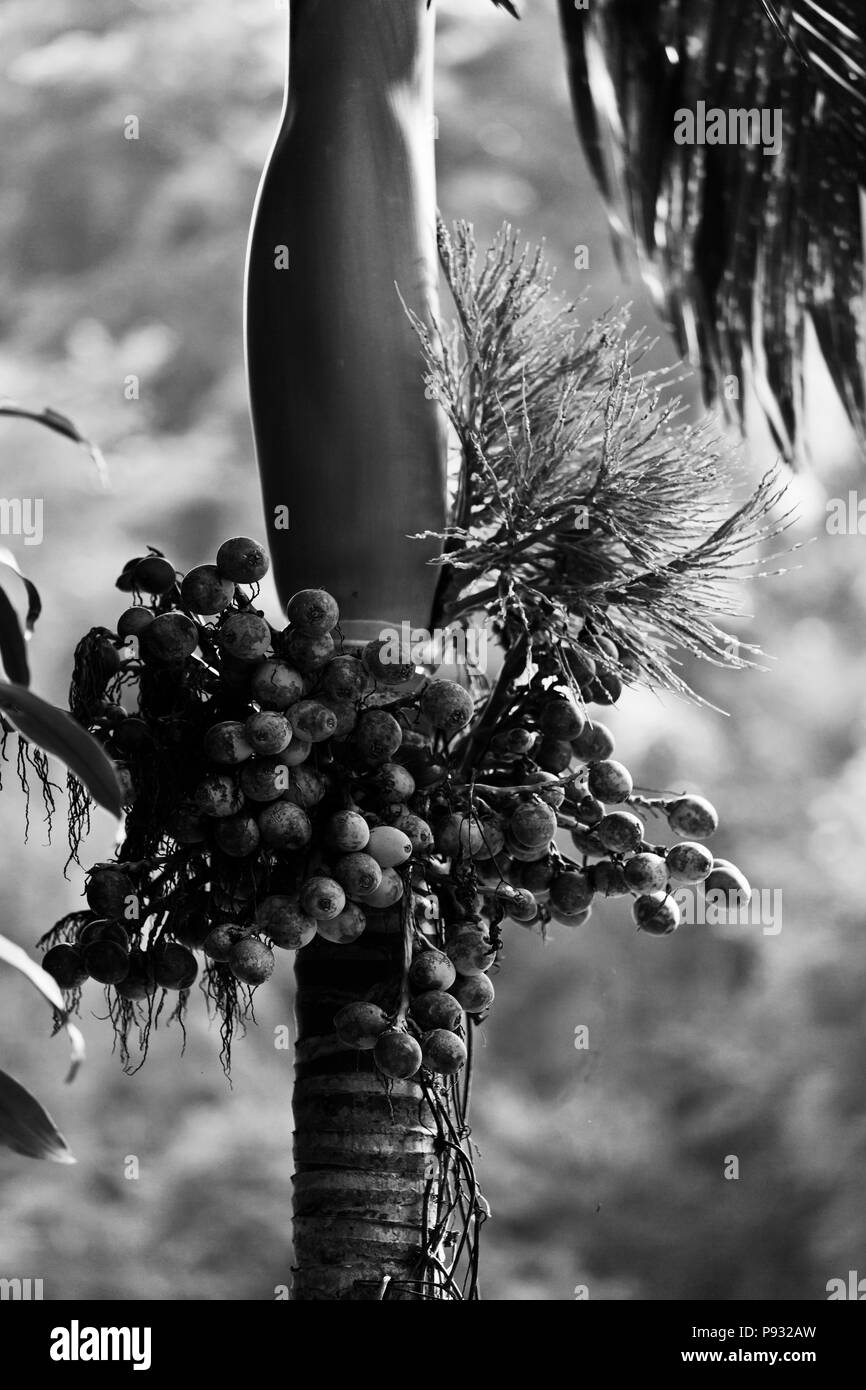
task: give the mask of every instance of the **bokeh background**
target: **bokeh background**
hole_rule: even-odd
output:
[[[645,785],[703,788],[724,816],[716,850],[740,862],[758,887],[782,893],[781,931],[750,925],[685,928],[669,941],[635,936],[622,903],[610,905],[579,935],[560,927],[549,942],[513,927],[479,1057],[474,1108],[482,1181],[494,1214],[484,1231],[484,1296],[504,1300],[564,1300],[585,1284],[591,1299],[824,1299],[827,1280],[866,1267],[862,1174],[866,1160],[866,958],[863,951],[866,836],[866,583],[862,536],[827,534],[825,503],[863,485],[856,449],[817,360],[809,369],[813,470],[791,486],[801,514],[791,541],[815,540],[789,559],[789,574],[745,588],[739,634],[773,654],[766,673],[693,672],[701,692],[728,715],[630,692],[612,717],[622,755]],[[113,490],[103,492],[83,451],[33,426],[0,420],[2,495],[45,498],[44,544],[6,540],[42,591],[46,608],[30,650],[36,690],[62,703],[76,638],[93,623],[112,624],[122,605],[112,581],[125,560],[152,542],[184,569],[209,559],[224,536],[262,530],[242,374],[241,295],[246,230],[259,174],[280,110],[286,11],[270,0],[6,0],[0,11],[2,166],[0,173],[0,393],[68,411],[107,453]],[[269,1299],[290,1277],[291,1053],[274,1047],[274,1030],[291,1022],[292,984],[289,962],[258,1003],[259,1024],[237,1048],[231,1089],[218,1066],[218,1041],[196,1010],[182,1055],[178,1028],[159,1032],[144,1070],[123,1076],[96,986],[84,998],[89,1062],[74,1086],[64,1087],[65,1055],[31,989],[12,971],[0,970],[0,1064],[40,1094],[79,1157],[75,1168],[36,1163],[0,1150],[0,1276],[44,1278],[46,1298]],[[520,25],[483,0],[440,0],[437,152],[443,213],[472,219],[483,241],[507,218],[534,241],[545,237],[563,294],[584,298],[586,319],[616,299],[633,302],[633,324],[659,332],[656,365],[675,358],[636,275],[624,284],[614,267],[603,213],[573,134],[552,0],[526,0]],[[55,918],[79,904],[82,874],[63,879],[63,821],[50,848],[37,812],[25,846],[23,798],[7,765],[0,800],[2,931],[29,948]],[[759,427],[742,455],[743,488],[773,459]],[[111,854],[114,828],[99,816],[87,850],[91,860]],[[574,246],[589,246],[590,270],[574,270]],[[122,138],[126,116],[139,117],[140,140]],[[127,375],[140,377],[140,399],[124,398]],[[575,1049],[575,1028],[589,1027],[589,1050]],[[739,1159],[739,1179],[724,1178],[729,1155]]]

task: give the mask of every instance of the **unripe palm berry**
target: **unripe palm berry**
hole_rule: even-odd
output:
[[[384,763],[390,761],[403,741],[403,732],[397,720],[385,710],[373,708],[366,710],[360,715],[354,734],[354,741],[360,755],[371,763]]]
[[[277,760],[287,768],[295,768],[306,762],[310,755],[313,746],[312,742],[294,730],[292,740],[288,747],[279,754],[275,755]]]
[[[406,863],[412,854],[412,843],[408,836],[400,830],[389,826],[377,826],[370,832],[367,851],[383,869],[399,867]]]
[[[521,727],[517,727],[497,732],[491,741],[491,748],[495,753],[509,757],[518,757],[525,756],[531,749],[535,741],[535,735],[530,731]]]
[[[590,762],[608,759],[612,756],[615,746],[615,741],[611,732],[605,725],[597,721],[587,723],[581,734],[572,741],[573,750],[580,759],[585,762]]]
[[[201,949],[213,925],[210,919],[204,911],[191,910],[186,915],[173,921],[171,925],[171,932],[174,938],[181,944],[193,949]]]
[[[223,542],[216,555],[216,567],[221,575],[237,584],[251,585],[262,579],[269,569],[269,558],[267,553],[259,543],[247,537],[236,537]]]
[[[326,667],[333,657],[335,650],[334,640],[330,633],[315,635],[309,635],[294,631],[284,641],[285,653],[289,660],[301,671],[310,676]]]
[[[237,612],[231,612],[224,620],[217,633],[217,640],[221,650],[238,661],[246,663],[258,662],[267,654],[272,644],[270,628],[264,618],[248,609]]]
[[[383,1010],[377,1004],[365,1001],[358,1001],[346,1005],[338,1011],[334,1019],[334,1027],[338,1040],[346,1046],[359,1050],[373,1050],[379,1037],[389,1028],[389,1021]]]
[[[224,611],[234,599],[236,585],[221,574],[215,565],[200,565],[188,572],[181,584],[181,599],[184,605],[193,612],[205,616],[214,616]]]
[[[191,988],[198,974],[198,965],[192,952],[182,945],[169,942],[161,943],[153,957],[153,979],[155,984],[162,988],[181,991]]]
[[[290,623],[298,632],[311,636],[315,636],[331,632],[336,626],[339,620],[339,607],[333,596],[323,589],[305,589],[298,592],[290,598],[286,606],[287,616]]]
[[[283,714],[275,711],[262,711],[249,716],[244,725],[245,738],[255,752],[262,755],[272,755],[283,751],[291,741],[292,731],[288,721]]]
[[[456,971],[452,962],[444,952],[431,948],[422,951],[413,959],[408,976],[411,989],[420,992],[447,990],[456,980]]]
[[[477,817],[454,812],[445,817],[436,827],[435,842],[439,852],[447,857],[452,858],[467,854],[473,857],[485,851],[485,836],[484,829]]]
[[[528,849],[506,831],[505,842],[505,850],[510,858],[514,860],[519,864],[533,863],[546,858],[548,853],[549,845]]]
[[[173,566],[163,557],[149,555],[138,562],[133,572],[133,584],[136,589],[158,597],[165,594],[176,584],[177,576]]]
[[[373,1050],[374,1059],[380,1071],[390,1079],[407,1079],[417,1072],[422,1062],[422,1051],[417,1041],[406,1032],[395,1029],[389,1029],[378,1037]]]
[[[115,582],[115,587],[121,591],[127,593],[132,592],[135,586],[134,579],[134,573],[137,566],[144,557],[134,557],[124,564],[122,573]]]
[[[645,895],[664,890],[668,881],[668,867],[665,859],[655,853],[647,852],[638,852],[624,864],[624,876],[631,891]]]
[[[575,816],[584,826],[593,827],[600,823],[606,813],[606,809],[603,803],[595,797],[588,794],[578,794],[572,804]]]
[[[299,898],[301,909],[309,916],[318,920],[329,920],[338,917],[346,905],[345,893],[339,882],[329,876],[315,875],[304,882],[301,887]]]
[[[230,775],[213,773],[207,775],[195,790],[193,797],[195,805],[203,815],[218,818],[226,817],[237,814],[242,810],[244,802],[243,793]]]
[[[458,976],[449,990],[467,1014],[475,1015],[480,1013],[491,1006],[495,997],[494,986],[486,974],[469,976]]]
[[[677,834],[690,839],[704,839],[713,834],[718,828],[718,815],[711,803],[701,796],[685,796],[670,803],[664,808],[669,824]]]
[[[521,865],[519,882],[521,887],[529,891],[537,901],[546,901],[549,896],[550,889],[555,873],[554,865],[547,857],[533,862]]]
[[[578,708],[568,700],[560,698],[551,698],[543,706],[539,720],[539,726],[546,737],[556,740],[572,741],[581,733],[586,723],[586,718]]]
[[[147,954],[136,946],[130,951],[127,974],[114,986],[116,994],[125,999],[133,1001],[143,1000],[153,993],[156,983],[154,977],[153,965]]]
[[[324,778],[309,768],[301,767],[291,773],[289,786],[282,799],[292,802],[305,810],[309,810],[316,806],[323,798],[327,790],[327,784]]]
[[[378,886],[372,891],[363,895],[361,899],[364,906],[381,910],[394,906],[404,896],[404,888],[403,881],[395,868],[388,868],[381,870],[381,880]]]
[[[535,753],[536,760],[541,768],[552,774],[558,774],[566,771],[570,768],[573,757],[573,748],[571,743],[564,740],[558,740],[545,737],[540,744]]]
[[[382,882],[382,868],[370,854],[362,852],[352,852],[340,857],[334,865],[333,876],[350,897],[362,897],[375,891]]]
[[[206,757],[214,762],[225,765],[240,765],[252,756],[253,750],[246,736],[244,724],[238,721],[221,721],[207,730],[203,742],[203,749]]]
[[[250,986],[257,986],[263,983],[272,975],[275,965],[274,954],[266,944],[252,937],[238,941],[232,946],[228,958],[229,968],[236,979]]]
[[[422,1063],[425,1068],[440,1075],[453,1075],[459,1072],[467,1061],[467,1050],[462,1040],[452,1032],[441,1028],[436,1028],[424,1036],[422,1043]]]
[[[605,759],[590,764],[587,777],[587,784],[589,792],[600,801],[616,804],[626,801],[633,791],[633,780],[629,771],[624,765],[611,759]]]
[[[603,897],[612,897],[623,896],[629,893],[630,887],[622,866],[609,860],[603,860],[592,867],[591,879],[595,892]]]
[[[281,949],[296,950],[309,943],[316,934],[317,920],[303,910],[297,898],[286,895],[269,895],[258,905],[255,915],[256,930],[266,935]]]
[[[507,915],[512,920],[521,924],[527,925],[536,921],[539,915],[537,901],[533,894],[526,889],[521,888],[517,890],[514,896],[507,901],[506,906]]]
[[[582,645],[577,645],[566,648],[564,653],[567,664],[581,686],[595,678],[596,670],[596,664],[594,659]]]
[[[666,935],[675,931],[680,921],[680,910],[675,900],[662,891],[637,897],[632,906],[632,916],[641,931],[654,936]]]
[[[552,808],[537,799],[520,804],[508,821],[508,830],[510,835],[527,849],[547,849],[557,829],[557,818]]]
[[[526,784],[532,785],[537,788],[535,795],[555,810],[559,809],[565,801],[565,786],[549,770],[527,773],[525,779]]]
[[[411,1006],[412,1019],[422,1032],[432,1029],[440,1028],[452,1031],[461,1024],[462,1012],[460,1005],[452,995],[441,990],[434,989],[418,994],[413,1000]]]
[[[378,769],[374,779],[374,783],[377,793],[385,800],[389,802],[405,802],[412,796],[416,788],[416,783],[411,773],[401,764],[394,762],[387,762]]]
[[[253,699],[265,709],[284,711],[304,695],[305,684],[302,675],[285,661],[275,658],[267,658],[255,667],[251,675],[250,688]]]
[[[592,908],[588,907],[576,913],[566,913],[551,904],[550,911],[551,919],[560,924],[575,928],[583,926],[592,917]]]
[[[206,955],[215,961],[224,963],[228,961],[230,952],[234,945],[251,935],[251,928],[235,923],[222,923],[211,930],[203,944],[203,949]]]
[[[84,967],[91,978],[103,984],[116,984],[123,980],[129,970],[129,951],[110,940],[96,940],[85,946],[83,952]]]
[[[130,949],[130,943],[128,933],[120,922],[101,919],[89,923],[82,927],[78,935],[78,945],[81,950],[92,943],[104,941],[113,943],[128,953]]]
[[[706,893],[722,893],[726,895],[730,908],[747,906],[752,896],[752,890],[747,878],[735,864],[725,859],[715,858],[712,869],[704,883]]]
[[[154,737],[146,721],[136,716],[131,716],[119,722],[113,731],[112,739],[114,747],[124,754],[140,753],[143,749],[154,746]]]
[[[70,944],[62,943],[48,949],[41,963],[43,968],[56,982],[62,990],[67,991],[80,987],[88,978],[88,973],[81,950]]]
[[[434,835],[432,829],[424,819],[411,812],[404,810],[392,817],[392,823],[406,834],[410,840],[414,855],[425,855],[432,851],[434,844]]]
[[[596,837],[606,849],[615,853],[630,853],[636,851],[642,842],[644,834],[644,825],[638,817],[628,812],[611,812],[604,817],[595,829]]]
[[[485,973],[495,963],[496,951],[489,939],[482,931],[472,928],[468,928],[459,932],[447,946],[447,953],[459,975],[476,975]]]
[[[356,657],[348,655],[338,655],[328,662],[321,673],[321,687],[325,695],[332,699],[340,701],[357,701],[372,689],[373,680],[363,663]]]
[[[127,909],[135,899],[135,887],[130,877],[119,868],[104,868],[95,870],[89,875],[85,890],[85,894],[89,907],[102,917],[119,920],[124,919]]]
[[[167,612],[156,617],[139,633],[139,649],[144,661],[167,665],[183,663],[198,646],[198,631],[195,624],[185,615],[179,612]]]
[[[355,903],[348,903],[343,912],[333,919],[317,921],[318,936],[334,944],[348,944],[356,940],[364,932],[366,925],[366,918],[361,908]]]
[[[701,882],[707,878],[713,867],[713,855],[702,845],[692,841],[682,841],[668,849],[665,856],[670,878],[674,881],[688,884]]]
[[[570,829],[570,836],[575,849],[582,855],[591,860],[603,858],[607,851],[593,830],[577,826]]]
[[[256,820],[248,814],[240,814],[218,820],[214,830],[214,840],[221,851],[230,857],[243,858],[257,850],[260,842],[260,831]]]
[[[145,607],[133,607],[124,611],[118,620],[116,630],[120,638],[139,637],[144,628],[154,621],[154,615]]]
[[[578,871],[565,871],[554,878],[550,887],[550,904],[558,910],[571,915],[578,913],[592,904],[593,890],[587,875]]]
[[[474,702],[468,690],[454,681],[437,679],[430,681],[421,695],[420,706],[423,715],[428,718],[434,727],[443,731],[447,737],[457,732],[470,723],[474,712]]]
[[[415,665],[411,658],[411,652],[407,650],[398,642],[393,642],[387,639],[375,639],[366,644],[362,656],[363,664],[375,681],[387,685],[400,685],[410,680],[415,672]]]
[[[342,853],[352,853],[365,849],[370,839],[370,831],[368,823],[359,812],[351,810],[343,810],[333,814],[328,821],[325,830],[327,842]]]
[[[302,738],[314,743],[322,742],[333,735],[337,728],[338,722],[336,714],[321,702],[314,699],[303,699],[291,706],[288,712],[288,718],[293,732]]]
[[[251,800],[258,802],[269,802],[279,800],[290,788],[290,773],[282,758],[275,758],[266,759],[260,758],[245,764],[240,772],[240,786],[242,793]]]

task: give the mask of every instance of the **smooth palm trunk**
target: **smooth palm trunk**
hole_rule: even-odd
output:
[[[261,186],[252,228],[247,275],[247,358],[252,417],[276,582],[282,602],[298,588],[322,585],[337,595],[344,631],[369,637],[383,621],[428,626],[438,570],[428,564],[439,545],[407,539],[415,532],[441,529],[445,514],[444,439],[435,403],[425,396],[418,345],[395,287],[414,311],[429,320],[435,299],[436,274],[432,88],[433,17],[424,0],[292,0],[289,81],[283,119]],[[387,1091],[368,1054],[338,1049],[331,1024],[335,1010],[395,969],[402,938],[367,932],[356,945],[335,947],[317,940],[298,954],[295,1144],[295,1300],[417,1298],[423,1271],[425,1191],[436,1164],[432,1122],[417,1084],[397,1081]]]

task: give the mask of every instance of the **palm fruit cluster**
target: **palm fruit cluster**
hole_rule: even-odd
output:
[[[271,977],[282,953],[352,948],[365,932],[396,941],[371,992],[338,1008],[333,1027],[339,1044],[371,1053],[384,1077],[453,1076],[466,1061],[466,1020],[482,1021],[495,998],[490,973],[500,957],[506,921],[545,931],[551,921],[577,927],[589,920],[595,898],[631,894],[633,919],[645,934],[666,935],[679,925],[673,887],[698,882],[747,899],[749,886],[734,865],[715,859],[702,843],[717,827],[714,808],[701,797],[637,797],[629,771],[615,759],[612,734],[586,710],[620,694],[613,645],[582,632],[572,649],[535,640],[523,668],[488,691],[424,673],[382,639],[360,644],[342,640],[337,601],[321,588],[304,589],[288,601],[285,627],[274,628],[255,604],[269,558],[256,541],[236,537],[222,544],[214,561],[181,576],[158,551],[128,562],[116,585],[132,599],[112,629],[94,628],[78,643],[70,700],[72,714],[101,741],[118,768],[126,804],[125,835],[116,860],[92,866],[85,882],[86,908],[63,918],[43,939],[45,965],[74,1005],[87,978],[102,983],[125,1061],[133,1029],[144,1044],[168,997],[176,1000],[171,1017],[182,1017],[195,982],[221,1017],[225,1056],[235,1023],[251,1010],[253,990]],[[667,849],[649,840],[644,817],[662,814],[678,839]]]

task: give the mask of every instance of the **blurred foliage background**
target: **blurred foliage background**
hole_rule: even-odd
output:
[[[792,486],[802,514],[793,539],[815,537],[786,576],[746,589],[740,634],[774,654],[768,674],[694,671],[700,691],[729,715],[630,692],[612,716],[622,754],[645,786],[703,789],[723,814],[717,852],[741,862],[758,888],[782,892],[783,924],[685,928],[669,941],[635,936],[621,901],[600,912],[578,936],[561,926],[548,943],[514,926],[479,1056],[474,1106],[482,1179],[495,1216],[485,1229],[485,1297],[508,1300],[569,1300],[580,1283],[593,1299],[824,1299],[826,1280],[866,1266],[861,1175],[866,1157],[866,961],[862,947],[866,816],[866,578],[859,535],[827,535],[824,504],[861,484],[855,447],[818,364],[809,379],[815,471]],[[225,535],[262,531],[242,372],[241,301],[246,229],[260,171],[280,112],[286,8],[266,0],[7,0],[0,10],[2,162],[0,210],[0,393],[65,410],[106,450],[114,488],[102,492],[83,452],[29,425],[0,421],[3,495],[45,498],[45,541],[39,548],[6,539],[47,600],[31,653],[36,690],[62,703],[76,638],[94,622],[112,625],[123,604],[112,583],[123,562],[150,541],[184,569],[210,558]],[[66,1058],[26,984],[0,972],[0,1060],[46,1102],[80,1160],[72,1169],[30,1162],[0,1149],[0,1276],[43,1277],[46,1298],[267,1299],[290,1278],[291,1052],[274,1047],[275,1029],[292,1022],[290,961],[258,1002],[259,1024],[236,1049],[232,1089],[218,1068],[218,1040],[196,1008],[182,1055],[178,1028],[161,1031],[142,1072],[122,1075],[96,985],[84,997],[90,1062],[72,1088],[62,1084]],[[533,240],[545,237],[564,295],[586,297],[585,318],[618,298],[634,301],[633,324],[664,334],[636,277],[624,285],[613,266],[604,214],[573,136],[552,0],[527,0],[519,26],[485,0],[441,0],[437,108],[441,208],[474,221],[483,241],[507,218]],[[63,880],[63,827],[50,848],[38,816],[24,847],[22,797],[7,765],[0,800],[2,930],[30,948],[56,917],[78,905],[82,874]],[[744,487],[770,459],[759,435],[743,453]],[[100,816],[88,846],[91,860],[110,855],[114,828]],[[573,269],[576,245],[589,247],[590,270]],[[139,118],[139,140],[123,138],[127,116]],[[574,1048],[577,1026],[589,1026],[589,1050]],[[739,1179],[724,1179],[727,1155],[739,1158]],[[124,397],[128,375],[140,378],[139,400]],[[652,362],[674,360],[662,335]],[[697,409],[693,382],[684,383],[687,408]]]

